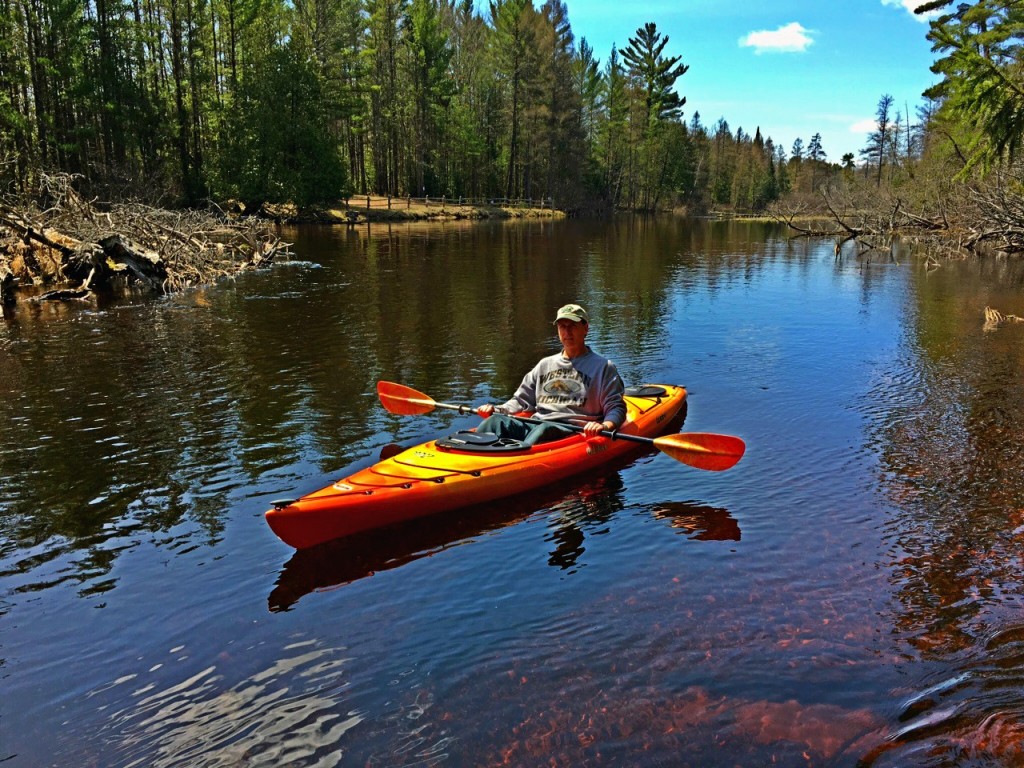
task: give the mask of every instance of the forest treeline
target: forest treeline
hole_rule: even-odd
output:
[[[80,173],[83,185],[103,197],[192,205],[208,199],[241,199],[251,211],[266,202],[314,203],[370,193],[398,196],[544,198],[567,210],[601,207],[646,210],[684,205],[697,210],[720,204],[753,211],[802,184],[810,189],[838,167],[828,165],[818,136],[792,155],[756,131],[732,130],[724,119],[705,127],[696,113],[684,121],[680,79],[688,68],[653,22],[638,28],[621,50],[611,49],[601,62],[587,42],[573,36],[566,4],[557,0],[492,0],[479,12],[470,0],[0,0],[0,178],[15,191],[33,190],[44,172]]]
[[[303,206],[360,195],[547,199],[567,211],[593,208],[762,210],[772,202],[857,186],[914,189],[933,221],[950,187],[1012,165],[1024,134],[1024,81],[1020,41],[1024,3],[990,0],[968,3],[934,0],[918,10],[942,13],[929,24],[941,79],[912,115],[885,93],[879,100],[876,126],[859,155],[829,159],[819,133],[784,149],[759,132],[730,127],[724,117],[707,126],[696,113],[684,118],[686,63],[652,21],[602,58],[571,30],[567,5],[559,0],[492,0],[478,9],[471,0],[0,0],[0,183],[11,192],[32,192],[46,173],[74,173],[86,194],[163,204],[196,205],[206,200],[240,199],[251,212],[269,202],[293,202]]]

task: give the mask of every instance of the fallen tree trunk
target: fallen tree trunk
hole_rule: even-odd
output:
[[[134,244],[118,235],[113,235],[98,241],[114,274],[127,272],[134,282],[146,284],[153,292],[162,291],[168,275],[166,266],[162,258],[157,254]]]

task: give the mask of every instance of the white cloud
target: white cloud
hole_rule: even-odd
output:
[[[877,121],[873,118],[868,118],[859,121],[849,126],[849,130],[851,133],[868,134],[877,130],[878,126]]]
[[[940,11],[932,11],[928,13],[919,15],[914,14],[914,9],[924,4],[925,0],[881,0],[882,4],[886,6],[897,7],[902,7],[914,18],[923,23],[940,15]]]
[[[740,47],[751,47],[755,49],[755,53],[760,54],[766,52],[801,52],[807,49],[813,42],[810,31],[797,22],[792,22],[773,31],[769,30],[754,31],[739,40]]]

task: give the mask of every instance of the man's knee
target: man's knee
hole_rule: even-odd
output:
[[[574,433],[573,431],[556,424],[545,423],[534,427],[524,439],[524,443],[528,445],[534,445],[561,439]]]
[[[521,421],[502,414],[493,414],[482,421],[475,431],[485,433],[494,434],[499,437],[523,440],[526,436],[528,431],[528,425]]]

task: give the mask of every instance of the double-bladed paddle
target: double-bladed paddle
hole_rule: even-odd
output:
[[[738,437],[711,433],[682,433],[651,438],[611,431],[603,431],[598,434],[613,439],[617,439],[652,445],[672,458],[695,468],[713,471],[722,471],[734,466],[741,458],[745,450],[745,442]],[[437,402],[428,395],[398,383],[379,381],[377,387],[378,395],[383,406],[391,413],[399,415],[421,415],[429,413],[438,408],[453,410],[463,414],[477,412],[472,406],[450,404]],[[560,426],[580,433],[584,427],[575,424],[559,422]],[[512,416],[527,423],[540,424],[541,420],[528,417]]]

